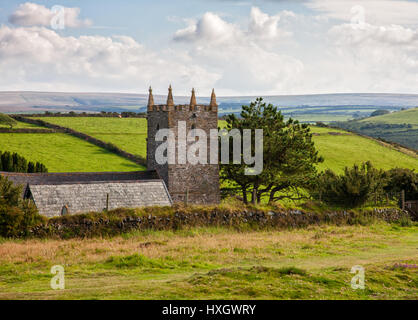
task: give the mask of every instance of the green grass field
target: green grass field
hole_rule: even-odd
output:
[[[325,159],[324,163],[319,165],[319,169],[323,170],[329,168],[337,172],[341,172],[345,166],[351,166],[355,163],[359,164],[366,161],[371,161],[377,168],[388,169],[396,167],[400,167],[418,170],[418,158],[408,155],[388,146],[387,147],[374,140],[366,138],[353,134],[347,135],[325,135],[315,136],[314,140],[319,152]]]
[[[75,239],[71,240],[5,240],[0,240],[0,299],[408,299],[415,300],[418,295],[418,237],[417,226],[401,227],[396,224],[377,223],[369,226],[313,226],[303,229],[275,231],[239,231],[223,228],[208,228],[171,231],[159,231],[135,232],[112,238]],[[53,265],[62,265],[65,270],[65,290],[52,290],[50,286],[52,275],[49,271]],[[351,267],[361,265],[365,271],[365,289],[354,290],[350,284],[352,278]]]
[[[0,133],[0,150],[5,151],[16,152],[23,156],[29,161],[38,161],[44,164],[48,168],[49,172],[77,172],[118,171],[128,171],[143,170],[144,168],[123,158],[85,141],[62,133],[41,134],[25,133]]]
[[[317,127],[312,127],[312,132],[315,133],[314,140],[321,155],[325,158],[325,162],[319,165],[320,170],[328,168],[341,173],[345,166],[351,166],[355,163],[360,163],[370,160],[377,168],[388,169],[395,167],[404,167],[418,170],[418,158],[401,152],[389,146],[385,146],[372,139],[365,138],[337,129]],[[138,118],[101,118],[77,117],[73,118],[65,117],[55,117],[51,118],[42,118],[43,120],[80,131],[107,142],[111,142],[123,149],[131,153],[145,157],[146,153],[146,119]],[[226,122],[220,121],[218,126],[223,127]]]
[[[147,124],[145,118],[112,118],[90,117],[44,117],[38,119],[65,127],[67,127],[89,135],[106,142],[112,143],[124,150],[130,153],[146,158],[146,146]]]
[[[406,110],[403,111],[395,112],[381,116],[371,117],[361,120],[360,122],[382,123],[393,124],[411,124],[415,126],[418,126],[418,108],[415,108]]]
[[[30,129],[44,129],[46,128],[42,127],[32,124],[30,124],[22,122],[19,121],[16,126],[13,127],[13,129],[23,129],[21,128]],[[0,128],[7,128],[9,129],[10,127],[6,125],[2,124],[0,124]]]
[[[418,108],[415,108],[396,112],[380,116],[370,117],[356,121],[342,122],[337,122],[334,124],[342,128],[365,135],[397,143],[412,149],[418,150]]]

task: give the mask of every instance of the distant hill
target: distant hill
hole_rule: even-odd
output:
[[[317,121],[327,122],[336,121],[341,121],[369,116],[374,110],[385,109],[392,111],[398,111],[404,108],[411,108],[418,107],[418,94],[368,94],[356,93],[354,94],[331,94],[263,96],[265,101],[278,106],[285,116],[294,118],[304,122],[313,123]],[[148,95],[144,94],[104,93],[63,93],[41,92],[25,92],[0,92],[0,112],[15,113],[42,113],[46,111],[54,111],[67,112],[71,111],[82,112],[116,111],[114,112],[130,111],[141,112],[145,111]],[[235,113],[240,113],[242,105],[247,105],[258,96],[236,96],[234,97],[218,97],[220,115]],[[186,96],[175,96],[174,99],[176,104],[188,104],[190,98]],[[166,94],[162,95],[154,95],[155,104],[163,104],[166,100]],[[198,103],[209,103],[209,97],[203,97],[198,95]]]
[[[413,149],[418,150],[418,108],[412,108],[412,109],[395,112],[379,116],[365,118],[358,121],[338,122],[334,124],[342,128],[356,132],[373,137],[383,139],[387,141],[398,143]]]
[[[371,117],[360,120],[362,121],[360,122],[380,123],[393,124],[410,124],[416,126],[418,126],[418,108],[411,108],[413,109],[404,110],[383,115],[379,116]]]

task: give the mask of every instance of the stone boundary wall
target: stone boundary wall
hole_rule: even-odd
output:
[[[108,143],[85,134],[69,128],[49,123],[45,121],[37,119],[32,119],[20,116],[15,115],[12,116],[15,120],[31,124],[39,125],[53,130],[71,135],[86,141],[109,151],[125,158],[131,161],[140,165],[146,166],[146,159],[136,155],[134,155],[123,150],[111,143]]]
[[[14,129],[4,128],[0,128],[0,133],[33,133],[48,134],[52,133],[63,132],[58,130],[45,129],[39,128],[40,129],[32,128],[34,129],[28,128],[20,128]]]
[[[367,225],[379,220],[389,222],[396,222],[411,218],[408,212],[393,208],[368,210],[363,212],[345,211],[339,211],[324,213],[303,212],[299,210],[270,211],[266,212],[254,209],[243,209],[232,211],[216,207],[190,209],[186,207],[182,209],[174,209],[171,213],[155,214],[151,212],[158,212],[157,208],[149,208],[151,213],[147,213],[145,208],[141,214],[136,214],[134,209],[117,209],[108,213],[93,213],[61,217],[49,219],[47,223],[34,228],[29,232],[33,236],[42,238],[46,237],[69,238],[79,237],[112,236],[135,230],[176,230],[184,228],[212,226],[219,227],[228,227],[246,230],[299,228],[315,225],[327,224],[342,225]],[[167,212],[165,207],[160,210]]]

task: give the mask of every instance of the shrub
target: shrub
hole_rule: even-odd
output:
[[[343,175],[338,175],[330,170],[326,170],[324,173],[320,174],[314,187],[311,191],[311,195],[315,198],[323,201],[328,204],[337,205],[345,207],[357,207],[363,205],[374,196],[383,194],[383,189],[385,182],[383,171],[375,169],[370,162],[365,162],[361,166],[355,165],[351,168],[346,167]]]
[[[20,186],[14,186],[12,182],[7,179],[7,177],[0,176],[0,206],[18,206],[22,191],[22,187]]]
[[[385,175],[388,180],[387,184],[384,188],[386,192],[391,193],[398,193],[404,190],[405,192],[405,200],[418,200],[418,173],[416,173],[410,169],[400,168],[396,168],[390,170],[385,173]]]
[[[0,176],[0,236],[9,237],[26,236],[34,226],[38,225],[46,221],[46,218],[39,215],[36,207],[30,200],[21,200],[21,186],[16,187],[6,178]]]
[[[0,236],[5,237],[14,237],[25,236],[29,235],[31,228],[32,228],[42,223],[46,222],[46,218],[38,214],[37,210],[33,203],[29,201],[24,201],[18,206],[0,205]]]
[[[387,110],[376,110],[370,114],[370,117],[378,116],[388,114],[391,112]]]

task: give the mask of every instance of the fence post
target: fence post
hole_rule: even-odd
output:
[[[401,206],[402,210],[405,210],[405,190],[402,190],[401,193]]]
[[[106,212],[108,212],[109,208],[109,193],[107,193],[106,198]]]

